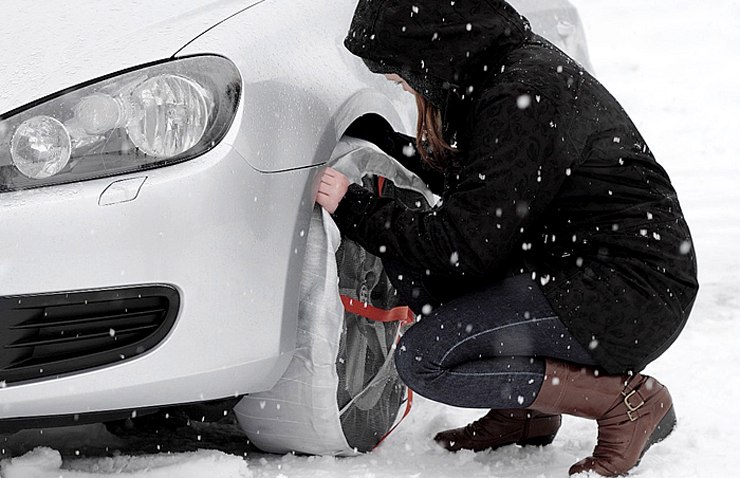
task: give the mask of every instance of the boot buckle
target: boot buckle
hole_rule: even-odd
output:
[[[640,417],[637,415],[633,415],[634,413],[645,405],[645,402],[639,394],[638,397],[640,397],[640,404],[634,405],[630,402],[630,398],[638,392],[635,389],[627,393],[623,391],[622,394],[624,397],[623,401],[628,410],[627,415],[632,423]]]

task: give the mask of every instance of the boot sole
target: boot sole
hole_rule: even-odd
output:
[[[536,437],[531,437],[527,439],[516,441],[508,441],[492,445],[488,445],[480,444],[479,446],[463,447],[457,447],[451,446],[449,440],[433,440],[447,450],[454,453],[463,450],[470,450],[476,452],[490,450],[492,451],[503,447],[512,445],[525,446],[536,446],[541,447],[549,445],[554,441],[556,434]]]
[[[638,466],[643,457],[651,446],[662,441],[670,435],[676,427],[677,419],[673,405],[661,420],[656,428],[651,435],[642,452],[638,461],[635,466]]]
[[[540,447],[549,445],[553,442],[556,436],[556,434],[538,437],[533,437],[523,440],[515,442],[516,445],[523,446],[536,446]]]

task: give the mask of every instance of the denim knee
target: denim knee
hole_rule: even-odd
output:
[[[416,339],[423,340],[426,338],[421,334],[415,333],[413,327],[402,336],[397,346],[394,357],[396,368],[401,379],[407,386],[418,393],[424,393],[424,390],[429,383],[444,372],[441,367],[435,364],[427,352],[423,343],[418,343]]]
[[[396,367],[401,380],[414,392],[428,399],[454,406],[470,408],[520,408],[530,404],[534,399],[544,376],[544,360],[525,357],[490,357],[479,363],[469,362],[459,365],[464,369],[462,373],[443,367],[435,358],[434,351],[429,352],[426,345],[415,343],[415,335],[422,339],[424,334],[410,334],[406,333],[407,340],[401,339],[394,355]]]

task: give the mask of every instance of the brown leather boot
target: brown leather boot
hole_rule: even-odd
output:
[[[595,369],[547,359],[545,380],[537,397],[531,407],[546,413],[565,413],[585,418],[597,419],[598,428],[598,440],[592,455],[573,465],[568,474],[592,471],[604,476],[615,476],[624,475],[637,464],[650,446],[666,438],[675,427],[676,419],[671,397],[666,388],[653,378],[639,374],[630,377],[598,375]]]
[[[561,423],[561,415],[550,415],[532,410],[522,409],[512,409],[508,410],[491,410],[483,417],[463,427],[442,431],[435,436],[434,440],[449,451],[456,451],[463,449],[478,451],[489,449],[495,449],[506,445],[515,444],[522,446],[530,445],[537,446],[544,446],[549,444],[553,441]]]

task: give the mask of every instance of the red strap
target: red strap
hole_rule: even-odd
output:
[[[378,196],[382,198],[382,194],[384,185],[386,178],[382,176],[377,176],[377,180]]]
[[[379,446],[402,422],[409,414],[411,410],[412,406],[413,398],[413,391],[409,388],[407,388],[407,394],[406,407],[403,414],[399,420],[389,429],[387,433],[383,435],[376,445],[373,448],[373,450]]]
[[[341,300],[345,310],[354,314],[359,315],[373,321],[382,322],[400,322],[404,325],[414,324],[415,318],[414,314],[409,307],[405,306],[396,307],[388,310],[376,307],[344,295],[340,295]]]

